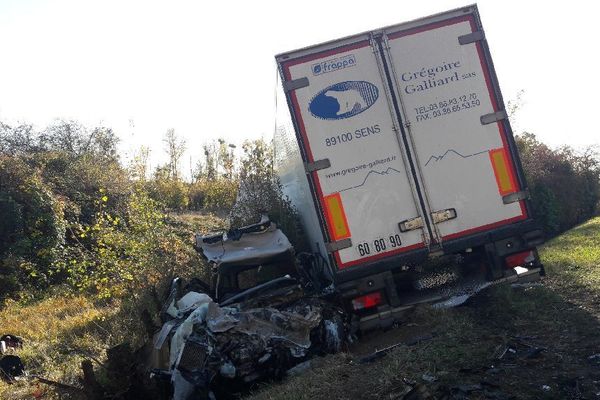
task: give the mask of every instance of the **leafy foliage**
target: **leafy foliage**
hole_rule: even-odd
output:
[[[163,204],[168,208],[174,210],[182,210],[187,208],[189,204],[189,185],[182,181],[181,180],[172,178],[169,174],[169,170],[164,168],[160,168],[155,171],[154,179],[146,184],[146,187],[153,199]]]
[[[178,175],[178,165],[185,143],[170,129],[165,140],[170,158],[169,164],[156,170],[152,179],[147,179],[148,148],[142,150],[129,171],[121,166],[116,149],[117,139],[112,130],[102,127],[90,129],[71,121],[58,121],[41,132],[26,124],[15,126],[0,123],[0,220],[0,298],[5,298],[22,289],[39,290],[58,283],[67,283],[73,288],[102,298],[133,297],[149,288],[160,287],[174,275],[204,274],[204,266],[192,247],[191,232],[183,231],[167,217],[165,210],[186,211],[192,198],[197,209],[228,212],[236,197],[238,183],[234,168],[233,152],[221,140],[215,148],[215,175],[211,180],[206,177],[193,183],[184,182]],[[190,189],[194,190],[194,197],[190,196]]]
[[[195,210],[218,211],[231,209],[236,199],[238,188],[238,181],[221,177],[211,180],[202,179],[190,185],[190,208]]]
[[[594,215],[600,198],[600,162],[597,153],[594,148],[588,148],[584,152],[579,153],[566,146],[554,151],[544,144],[538,141],[534,134],[526,133],[517,137],[517,144],[531,194],[536,216],[541,222],[548,234],[554,235],[586,220]]]
[[[263,140],[246,141],[243,146],[244,155],[241,162],[240,179],[240,187],[237,200],[231,212],[230,217],[232,226],[241,226],[256,222],[260,219],[262,214],[268,215],[272,221],[276,222],[298,251],[303,251],[307,249],[307,244],[299,220],[298,213],[289,200],[283,195],[280,184],[273,167],[274,159],[274,154],[272,146]]]
[[[178,273],[186,274],[197,269],[200,264],[197,256],[191,247],[166,222],[166,215],[160,211],[158,204],[143,192],[137,191],[129,197],[124,218],[111,215],[107,207],[108,197],[101,192],[95,203],[97,209],[94,221],[88,225],[80,225],[73,233],[78,245],[69,248],[69,253],[60,266],[67,274],[69,283],[78,289],[94,293],[101,298],[109,298],[115,296],[134,295],[138,291],[158,286]]]
[[[0,156],[0,218],[2,222],[0,248],[0,299],[8,292],[25,286],[40,288],[51,282],[52,263],[61,256],[65,242],[66,222],[64,218],[64,202],[54,195],[38,174],[32,174],[26,163],[17,158]]]

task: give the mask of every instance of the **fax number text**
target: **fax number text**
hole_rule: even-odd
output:
[[[416,121],[420,122],[445,116],[454,113],[475,108],[480,106],[481,102],[476,93],[470,93],[459,96],[419,106],[414,108]]]

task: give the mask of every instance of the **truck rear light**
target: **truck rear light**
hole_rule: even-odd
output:
[[[536,260],[535,254],[533,250],[529,250],[517,253],[506,257],[505,261],[507,268],[514,268],[519,266],[523,267],[531,264]]]
[[[381,292],[375,292],[353,299],[352,304],[354,310],[362,310],[371,308],[376,306],[382,303],[382,297]]]

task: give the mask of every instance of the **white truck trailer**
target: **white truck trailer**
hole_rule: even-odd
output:
[[[533,219],[527,187],[477,7],[471,6],[278,55],[276,59],[289,112],[289,124],[280,114],[276,145],[276,164],[284,191],[298,209],[312,249],[326,260],[335,285],[350,308],[358,314],[363,327],[389,324],[409,306],[422,301],[442,301],[457,293],[445,289],[449,283],[468,288],[467,293],[496,282],[536,277],[544,273],[535,246],[543,242],[542,233]]]

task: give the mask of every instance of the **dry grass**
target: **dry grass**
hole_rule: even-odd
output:
[[[0,314],[0,325],[2,333],[9,333],[22,337],[25,345],[18,353],[30,374],[38,374],[44,377],[73,385],[79,385],[78,378],[80,374],[79,366],[83,358],[91,356],[102,359],[105,350],[115,338],[110,332],[108,322],[115,313],[115,307],[103,307],[96,305],[83,296],[63,297],[49,297],[33,304],[21,305],[15,302],[7,302]],[[8,385],[2,382],[0,386],[0,399],[30,399],[34,393],[43,387],[36,385],[30,385],[25,382]],[[52,398],[51,391],[43,398]]]
[[[169,214],[169,218],[176,222],[181,224],[184,229],[190,232],[204,234],[226,230],[228,226],[225,216],[220,216],[212,213],[188,211],[183,213],[173,213]]]

